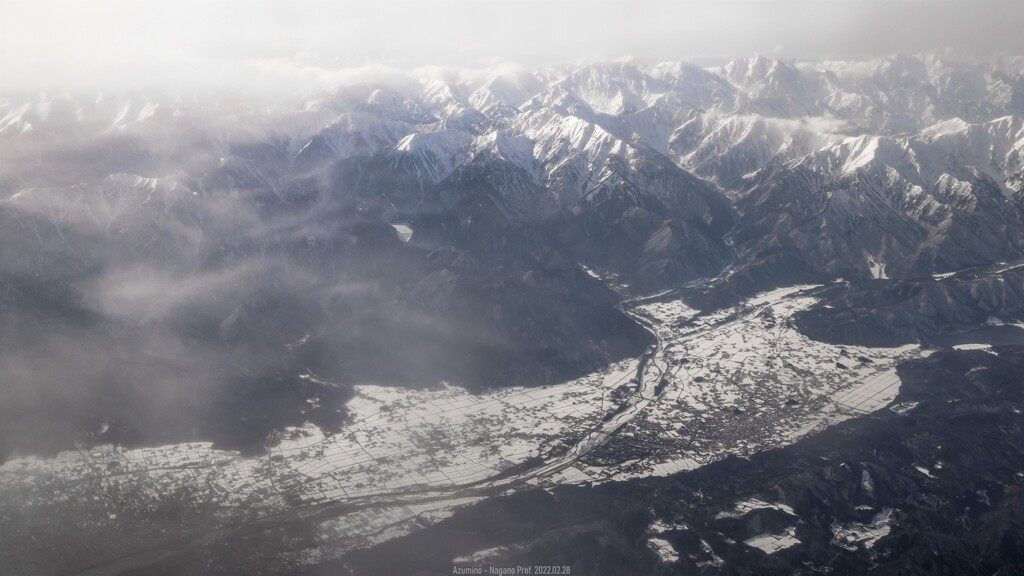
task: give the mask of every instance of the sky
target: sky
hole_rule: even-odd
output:
[[[372,2],[336,0],[0,0],[0,92],[60,89],[225,88],[241,91],[271,86],[322,85],[424,69],[481,68],[512,64],[530,67],[569,62],[631,58],[647,61],[682,60],[699,63],[761,54],[786,59],[858,59],[899,53],[948,52],[958,55],[1024,54],[1024,2],[1017,0],[647,0],[379,0]]]

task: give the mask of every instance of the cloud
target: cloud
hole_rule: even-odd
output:
[[[1024,18],[1024,2],[1005,0],[970,2],[963,0],[788,0],[592,1],[404,0],[338,3],[315,0],[236,0],[232,1],[100,0],[81,2],[6,0],[0,3],[0,72],[6,89],[35,91],[46,88],[207,88],[243,91],[294,91],[299,84],[317,85],[351,77],[354,71],[414,70],[426,67],[490,67],[511,61],[529,67],[589,59],[611,59],[630,56],[645,60],[707,61],[764,53],[786,58],[859,58],[901,53],[950,50],[967,54],[1023,53],[1024,39],[1015,28]]]

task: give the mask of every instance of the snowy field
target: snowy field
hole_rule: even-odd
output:
[[[804,293],[811,286],[795,286],[759,295],[740,306],[703,317],[680,301],[645,304],[634,312],[651,321],[664,347],[658,359],[664,380],[662,392],[650,406],[580,468],[581,474],[594,481],[672,474],[719,460],[730,454],[746,455],[791,443],[807,435],[841,421],[882,408],[891,403],[900,389],[895,367],[899,362],[925,353],[916,345],[893,348],[875,348],[829,345],[806,338],[795,329],[791,320],[793,314],[812,305],[816,299]]]
[[[680,300],[642,304],[630,312],[659,336],[657,350],[643,370],[643,387],[637,388],[638,359],[625,360],[597,373],[559,385],[534,388],[510,388],[474,395],[454,386],[424,391],[361,385],[346,406],[353,419],[339,434],[327,435],[313,425],[286,430],[282,442],[261,457],[247,457],[195,443],[129,450],[110,446],[62,453],[54,458],[19,458],[0,465],[0,492],[17,495],[25,507],[58,505],[69,500],[109,509],[111,523],[125,506],[145,511],[186,487],[195,504],[218,506],[227,517],[251,517],[293,510],[318,510],[341,503],[360,504],[352,510],[336,512],[318,524],[324,539],[348,549],[395,537],[445,517],[459,506],[522,486],[596,482],[675,473],[718,460],[730,454],[745,455],[789,443],[839,421],[890,405],[900,387],[894,366],[923,352],[915,346],[886,349],[828,345],[802,337],[791,324],[791,315],[815,303],[804,285],[762,294],[737,307],[703,316]],[[768,535],[751,546],[786,547],[792,535]]]
[[[635,377],[638,361],[632,358],[580,379],[556,386],[505,389],[475,396],[456,386],[427,392],[376,386],[359,386],[347,406],[353,418],[341,433],[327,436],[314,425],[286,430],[282,441],[262,457],[244,457],[235,452],[214,449],[209,443],[193,443],[129,450],[112,446],[60,453],[56,458],[19,458],[0,465],[0,493],[18,493],[25,506],[45,506],[71,500],[111,510],[111,514],[127,505],[138,511],[148,510],[187,487],[194,504],[217,504],[227,516],[237,511],[237,516],[264,515],[339,502],[371,504],[319,524],[324,537],[348,548],[372,544],[440,520],[458,507],[490,495],[487,484],[505,470],[554,453],[564,453],[569,445],[581,438],[613,407],[610,393]]]

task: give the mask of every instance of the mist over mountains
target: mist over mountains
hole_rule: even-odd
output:
[[[864,60],[782,60],[758,56],[715,65],[613,61],[534,68],[420,69],[414,74],[374,74],[295,97],[301,85],[265,94],[138,91],[0,97],[0,565],[25,574],[308,574],[450,573],[455,566],[565,565],[575,573],[846,573],[1016,570],[1023,564],[1019,472],[1024,331],[1024,57],[955,58],[931,53]]]
[[[356,382],[431,388],[445,382],[477,389],[559,382],[640,352],[651,341],[645,331],[615,308],[621,297],[645,295],[723,274],[694,300],[712,308],[775,286],[842,279],[867,289],[886,278],[901,282],[908,299],[890,304],[926,318],[892,336],[858,328],[864,314],[816,330],[819,337],[865,343],[913,341],[948,328],[926,320],[933,302],[951,302],[961,330],[1000,314],[1022,319],[1020,271],[945,280],[962,269],[1014,261],[1024,252],[1024,60],[1009,57],[968,64],[925,55],[858,62],[787,62],[756,57],[709,69],[678,62],[649,66],[621,63],[502,72],[483,81],[353,85],[307,100],[259,107],[240,101],[108,95],[1,101],[0,106],[0,308],[5,379],[2,452],[54,450],[79,442],[212,439],[231,447],[258,449],[273,430],[311,418],[340,427],[344,413],[313,408],[312,398],[345,397]],[[236,408],[263,404],[261,397],[273,398],[273,414]],[[616,279],[618,295],[587,272]]]

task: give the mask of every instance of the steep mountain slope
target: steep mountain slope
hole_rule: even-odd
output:
[[[391,225],[347,209],[348,204],[330,196],[280,196],[268,192],[263,180],[241,178],[246,162],[237,162],[194,179],[111,176],[98,183],[62,188],[26,189],[0,204],[3,233],[0,270],[0,358],[11,380],[2,392],[4,432],[0,452],[57,450],[81,442],[154,443],[201,439],[244,450],[260,450],[273,430],[310,420],[335,430],[345,414],[318,406],[337,406],[350,394],[349,385],[369,382],[427,388],[448,381],[473,389],[554,382],[591,371],[614,359],[638,354],[649,338],[614,307],[616,297],[555,250],[542,246],[514,257],[484,250],[466,254],[455,238],[432,249],[403,242]]]

